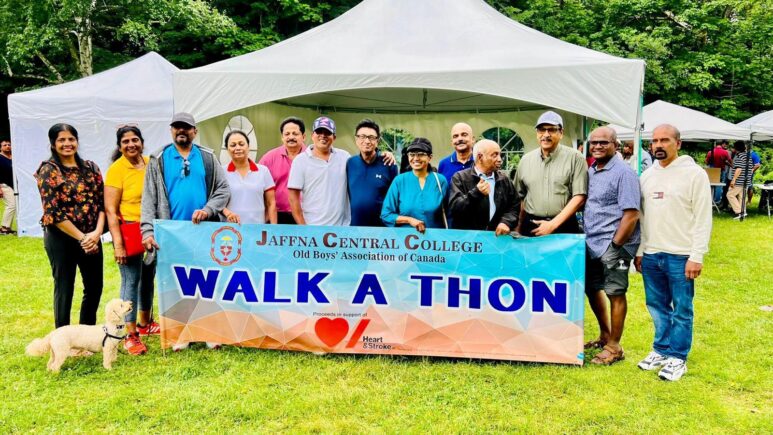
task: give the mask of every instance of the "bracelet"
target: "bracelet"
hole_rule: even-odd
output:
[[[84,234],[82,238],[79,241],[79,243],[83,243],[83,242],[87,237],[88,236]]]

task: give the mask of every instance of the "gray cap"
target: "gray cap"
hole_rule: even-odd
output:
[[[559,127],[563,128],[563,121],[561,116],[555,112],[551,111],[547,111],[542,114],[535,125],[535,128],[543,124],[547,124],[559,126]]]
[[[192,114],[184,112],[177,112],[173,117],[170,126],[172,125],[181,123],[186,124],[192,127],[196,127],[196,123],[194,118]]]

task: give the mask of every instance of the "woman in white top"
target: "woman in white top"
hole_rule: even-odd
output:
[[[266,223],[277,224],[277,211],[275,197],[275,184],[267,167],[257,164],[248,157],[249,149],[249,139],[244,132],[235,130],[228,133],[225,139],[226,147],[232,161],[224,167],[231,192],[230,202],[223,212],[228,222],[262,224]]]

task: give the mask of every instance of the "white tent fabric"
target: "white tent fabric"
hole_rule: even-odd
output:
[[[50,153],[47,131],[54,123],[64,122],[73,125],[79,132],[79,154],[85,159],[96,161],[104,176],[110,163],[110,157],[116,146],[116,129],[120,124],[136,123],[143,132],[146,154],[170,141],[169,124],[173,114],[172,80],[177,68],[156,53],[149,53],[133,61],[95,75],[56,86],[10,95],[8,101],[12,143],[14,147],[13,169],[18,183],[16,187],[19,197],[17,209],[19,236],[40,236],[42,232],[39,223],[42,212],[41,202],[34,175],[42,160],[47,159]]]
[[[619,58],[563,42],[522,25],[502,15],[481,0],[366,0],[338,18],[295,37],[258,51],[198,68],[182,71],[175,75],[175,108],[192,113],[202,120],[271,101],[328,111],[395,112],[410,113],[456,111],[536,110],[549,107],[631,127],[636,125],[645,66],[642,60]]]
[[[691,141],[703,141],[723,139],[738,140],[748,140],[750,136],[749,128],[744,128],[702,112],[659,100],[645,106],[643,110],[643,118],[644,128],[642,132],[642,139],[651,139],[653,129],[662,124],[672,124],[680,131],[682,140]],[[619,140],[633,140],[635,130],[618,125],[609,125],[617,132]]]
[[[753,139],[757,141],[769,141],[773,140],[773,110],[764,112],[752,117],[737,124],[739,126],[750,130],[753,135]]]

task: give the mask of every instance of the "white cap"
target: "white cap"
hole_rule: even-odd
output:
[[[559,127],[563,128],[563,121],[561,116],[555,112],[551,111],[547,111],[542,114],[539,118],[535,126],[535,128],[543,124],[547,124],[559,126]]]

